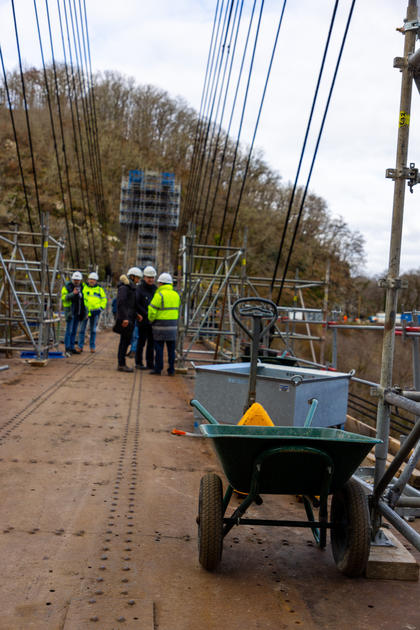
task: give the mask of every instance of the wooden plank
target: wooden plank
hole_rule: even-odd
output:
[[[387,529],[385,534],[395,546],[391,547],[386,547],[372,546],[366,570],[366,577],[370,579],[399,580],[410,581],[418,581],[419,577],[419,566],[414,557],[404,546],[392,532]]]

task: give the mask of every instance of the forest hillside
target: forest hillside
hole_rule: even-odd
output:
[[[9,72],[0,89],[0,219],[3,228],[12,220],[23,229],[38,229],[40,210],[49,211],[51,233],[66,240],[67,266],[87,268],[95,262],[102,272],[117,277],[121,271],[125,234],[119,224],[120,178],[132,168],[174,172],[182,187],[180,231],[174,235],[174,259],[180,235],[186,231],[189,218],[185,203],[191,178],[190,172],[198,126],[204,123],[186,102],[150,85],[137,85],[133,80],[115,72],[96,73],[90,85],[81,78],[69,87],[66,67],[55,66],[42,70],[31,68],[25,71],[23,84],[19,72]],[[221,178],[214,199],[211,229],[206,224],[204,210],[196,207],[195,224],[198,242],[220,244],[222,225],[228,231],[232,229],[232,245],[241,245],[245,228],[247,232],[247,268],[249,275],[271,277],[276,263],[283,227],[289,209],[292,222],[299,208],[302,191],[298,189],[292,208],[288,208],[292,185],[269,166],[261,152],[255,152],[247,166],[248,149],[243,145],[236,154],[232,139],[224,137],[221,129],[211,157]],[[330,306],[353,317],[367,315],[383,308],[383,290],[377,287],[377,279],[358,275],[364,260],[364,240],[359,232],[352,231],[341,217],[332,215],[325,200],[312,191],[306,197],[290,262],[288,277],[324,280],[328,261],[330,265]],[[410,289],[401,293],[405,308],[417,308],[420,283],[417,272],[410,274]],[[308,299],[308,305],[319,305],[322,294],[316,290]],[[198,204],[213,184],[210,173]],[[240,208],[234,225],[233,211],[240,193]],[[282,253],[279,266],[279,276],[286,259]],[[245,167],[248,176],[243,187]],[[236,167],[231,177],[233,160]],[[285,302],[292,297],[285,293]]]

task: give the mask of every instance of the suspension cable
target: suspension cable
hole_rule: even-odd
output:
[[[80,258],[78,242],[76,231],[76,223],[74,215],[74,207],[70,179],[69,167],[65,142],[64,126],[63,121],[60,99],[60,92],[58,82],[57,70],[55,61],[54,48],[48,2],[48,0],[45,0],[46,11],[52,60],[53,74],[54,75],[55,91],[57,102],[57,106],[62,144],[61,143],[65,168],[66,183],[69,200],[73,234],[77,266],[80,267]]]
[[[77,93],[76,76],[78,79],[78,85],[84,120],[85,118],[83,92],[82,82],[80,76],[80,70],[77,49],[75,29],[71,5],[71,0],[68,0],[70,19],[69,21],[65,0],[63,0],[64,13],[65,17],[69,56],[73,88],[75,97],[76,115],[77,128],[78,132],[80,153],[82,165],[82,171],[84,186],[81,183],[81,193],[84,221],[87,234],[87,239],[91,261],[93,257],[92,246],[89,237],[89,229],[87,215],[87,208],[90,204],[90,199],[86,166],[84,145],[81,124],[81,117],[79,109],[79,100]],[[73,63],[73,57],[70,32],[70,22],[72,27],[73,35],[74,55],[75,63]]]
[[[189,177],[187,185],[187,193],[185,203],[185,209],[184,213],[185,217],[184,222],[188,219],[188,214],[191,203],[192,187],[192,183],[195,176],[196,167],[198,156],[198,148],[201,141],[202,129],[204,125],[204,113],[207,93],[211,75],[214,57],[214,52],[216,48],[216,42],[220,25],[224,1],[222,0],[220,6],[220,12],[218,17],[219,0],[217,0],[210,45],[202,94],[199,113],[197,123],[190,168]]]
[[[235,111],[238,94],[248,48],[249,41],[256,5],[256,0],[254,0],[245,41],[240,68],[237,81],[236,88],[232,104],[228,127],[226,132],[224,145],[220,161],[216,184],[214,190],[209,219],[207,225],[206,235],[204,241],[208,242],[210,230],[216,203],[217,195],[219,191],[221,179],[226,157],[227,149],[230,137],[230,131]]]
[[[68,219],[67,206],[64,189],[62,174],[57,145],[57,140],[53,115],[49,84],[47,74],[43,47],[38,13],[36,0],[33,0],[35,13],[38,36],[40,48],[46,92],[51,128],[54,147],[54,151],[56,160],[57,170],[63,207],[67,235],[69,246],[70,257],[72,266],[74,267],[74,258],[73,249],[71,241],[71,233]]]
[[[305,133],[297,170],[292,191],[289,199],[288,208],[282,233],[280,245],[278,252],[275,266],[270,287],[270,295],[272,295],[275,281],[289,223],[301,168],[314,112],[317,101],[319,90],[324,69],[336,15],[339,0],[336,0],[334,6],[327,37],[317,81],[313,99]]]
[[[91,170],[93,185],[95,191],[94,198],[99,213],[98,200],[99,196],[96,170],[94,164],[91,133],[91,127],[88,101],[86,97],[87,89],[86,91],[85,74],[83,68],[83,61],[80,40],[80,32],[75,0],[73,0],[73,6],[74,10],[72,13],[70,1],[69,5],[73,34],[74,47],[75,53],[77,74],[79,82],[79,87],[81,95],[81,99],[85,128],[85,136],[87,143],[87,149]],[[87,207],[89,222],[88,233],[90,230],[90,234],[92,245],[92,262],[96,262],[96,257],[91,208],[88,187],[86,187]]]
[[[225,224],[228,208],[235,170],[237,156],[242,128],[247,102],[251,77],[253,69],[261,22],[264,5],[264,0],[261,0],[261,5],[254,42],[250,65],[244,98],[238,132],[236,142],[234,156],[232,164],[225,205],[221,227],[220,232],[220,245],[222,244]]]
[[[64,34],[62,14],[60,6],[60,0],[57,0],[57,5],[63,54],[67,90],[72,126],[74,151],[76,158],[77,171],[78,175],[82,204],[84,211],[85,225],[86,223],[86,214],[85,199],[83,190],[82,171],[79,150],[79,145],[82,142],[78,107],[76,86],[74,78],[74,73],[72,68],[72,75],[73,90],[72,88],[70,79],[69,66],[67,60],[67,55]],[[71,49],[69,49],[70,61],[72,66],[72,62]],[[75,113],[78,124],[77,129],[76,130]],[[65,0],[63,0],[64,10],[66,13]],[[68,35],[69,44],[70,46],[70,39]]]
[[[17,48],[19,64],[22,89],[22,93],[24,101],[24,106],[27,130],[29,144],[33,175],[35,191],[39,221],[41,222],[41,208],[35,162],[32,139],[31,127],[30,126],[28,106],[26,95],[24,76],[21,57],[20,45],[15,11],[14,0],[11,0],[15,33]]]
[[[14,110],[10,95],[6,71],[3,56],[1,45],[0,47],[0,56],[2,68],[4,84],[8,103],[8,107],[12,126],[17,155],[19,169],[25,201],[25,205],[27,213],[29,227],[33,235],[34,229],[32,221],[27,186],[25,180],[22,161],[14,116]],[[35,249],[35,254],[37,253]]]
[[[219,96],[216,111],[215,120],[209,145],[209,149],[202,179],[202,189],[199,198],[200,202],[203,195],[206,182],[207,180],[207,190],[202,211],[201,225],[198,239],[200,243],[203,233],[214,170],[216,162],[225,111],[232,70],[233,61],[235,57],[236,47],[239,31],[243,6],[243,0],[237,0],[229,42],[227,46],[227,52]],[[219,115],[219,110],[222,104],[219,123],[217,125],[217,119]],[[224,89],[224,97],[222,103],[223,87]],[[217,126],[217,132],[216,139],[214,139]],[[234,42],[232,47],[232,41],[234,37]],[[230,71],[227,73],[228,65]],[[228,63],[230,58],[230,64]]]
[[[240,206],[247,178],[249,168],[253,149],[258,128],[264,102],[269,79],[276,50],[279,35],[282,23],[287,0],[284,1],[273,46],[270,60],[265,82],[254,130],[251,145],[249,151],[240,191],[235,212],[228,243],[230,246],[236,226],[237,219],[239,214]]]
[[[108,220],[105,202],[105,198],[103,182],[103,175],[99,139],[95,98],[94,84],[91,59],[90,42],[86,6],[86,0],[83,0],[86,37],[87,50],[89,65],[90,89],[93,109],[93,116],[96,152],[99,171],[100,199],[100,209],[101,207],[100,219],[102,222],[102,229],[106,234],[108,230]],[[105,239],[105,255],[108,257],[107,241]],[[110,266],[110,261],[107,257],[106,265]],[[106,270],[110,273],[110,267]]]
[[[277,297],[276,304],[279,304],[289,265],[291,256],[304,206],[314,165],[317,155],[330,103],[344,48],[348,32],[352,17],[354,6],[356,0],[352,0],[352,1],[342,41],[339,52],[327,100],[313,156],[309,172],[301,202],[289,251],[279,291]]]
[[[196,171],[192,186],[192,191],[190,213],[196,214],[196,207],[200,182],[202,174],[204,162],[212,120],[214,106],[216,99],[218,85],[220,78],[220,74],[223,63],[223,59],[225,52],[225,44],[228,28],[230,23],[233,5],[234,0],[230,0],[230,4],[226,4],[226,11],[220,35],[220,40],[216,59],[214,75],[212,79],[210,94],[208,105],[208,110],[203,119],[208,122],[203,128],[202,138],[199,147],[199,155],[197,163]]]

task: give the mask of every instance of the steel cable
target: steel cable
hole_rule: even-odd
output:
[[[222,245],[226,218],[229,205],[229,201],[235,172],[236,163],[243,123],[248,97],[251,78],[254,64],[256,49],[258,41],[262,16],[264,5],[264,0],[261,0],[261,5],[258,19],[250,65],[243,103],[239,126],[235,147],[234,156],[232,164],[223,216],[220,231],[219,245]]]
[[[93,257],[92,245],[89,238],[89,229],[87,215],[88,213],[87,208],[90,204],[90,199],[83,138],[81,123],[81,116],[79,108],[79,100],[81,103],[84,121],[86,119],[82,84],[77,50],[76,37],[70,0],[68,0],[70,19],[69,21],[65,0],[63,0],[64,14],[65,18],[69,57],[71,74],[74,93],[74,99],[76,111],[76,118],[79,141],[79,145],[82,168],[81,173],[83,176],[83,183],[80,184],[83,213],[90,258],[92,261]],[[70,21],[73,34],[74,56],[75,63],[73,63],[73,56],[70,31]],[[78,87],[76,83],[76,76],[78,80]]]
[[[25,115],[28,139],[29,144],[32,168],[35,192],[38,214],[39,220],[41,223],[41,208],[37,176],[33,146],[31,129],[30,124],[28,106],[26,95],[25,83],[21,55],[19,38],[15,11],[14,0],[11,0],[11,5],[12,7],[15,35],[17,47],[20,74],[24,104]]]
[[[226,5],[226,11],[220,35],[220,40],[216,58],[214,75],[212,79],[209,99],[207,107],[207,112],[204,113],[203,122],[207,122],[203,126],[203,131],[198,148],[198,158],[196,166],[196,170],[191,189],[191,202],[189,210],[190,216],[196,214],[195,204],[197,203],[198,194],[207,146],[210,128],[212,123],[212,116],[217,93],[217,88],[220,76],[225,48],[224,44],[227,33],[227,29],[230,22],[233,5],[233,0]]]
[[[227,40],[230,29],[231,20],[234,1],[232,1],[227,22],[223,29],[223,42],[221,48],[220,62],[217,65],[217,74],[215,81],[211,109],[208,116],[208,120],[207,131],[205,139],[205,144],[203,148],[201,167],[198,174],[196,190],[195,191],[195,204],[194,215],[198,218],[200,210],[201,199],[208,169],[209,158],[211,154],[218,115],[229,56],[230,48],[230,41],[227,45]],[[216,109],[213,116],[214,106],[216,105]],[[224,72],[221,71],[224,66]],[[233,34],[233,27],[231,35]]]
[[[185,217],[183,223],[187,221],[191,203],[191,199],[193,187],[192,183],[195,177],[198,155],[198,148],[201,142],[202,130],[204,123],[204,111],[205,111],[208,88],[210,80],[214,58],[214,52],[216,49],[216,41],[218,37],[218,32],[220,25],[224,1],[222,0],[220,6],[220,12],[218,17],[219,0],[217,1],[209,51],[206,68],[204,83],[202,93],[199,113],[197,123],[192,155],[191,160],[189,176],[187,186],[187,193],[185,203],[185,209],[184,213]]]
[[[5,88],[11,122],[16,149],[19,169],[23,191],[24,195],[29,227],[31,232],[34,233],[34,229],[31,216],[31,212],[26,182],[25,179],[23,167],[16,127],[14,113],[14,108],[11,100],[7,77],[4,62],[2,50],[0,45],[0,56],[2,68],[4,84]]]
[[[354,6],[356,0],[352,0],[352,2],[349,13],[338,56],[329,92],[320,127],[307,179],[304,191],[302,197],[289,250],[280,287],[276,301],[277,306],[279,304],[287,273],[302,214],[308,190],[311,177],[318,151],[328,111],[332,96],[347,36],[352,17]]]
[[[253,149],[258,128],[264,102],[273,62],[277,46],[280,31],[282,24],[285,9],[287,0],[284,1],[277,29],[266,77],[263,92],[260,103],[256,122],[246,164],[236,208],[229,238],[228,244],[231,244],[236,225],[237,219],[239,214],[240,206],[247,179],[248,172],[250,164]]]
[[[61,197],[63,205],[63,209],[70,255],[71,263],[73,267],[75,263],[74,259],[73,248],[71,241],[71,232],[68,218],[67,205],[65,197],[63,181],[61,167],[59,158],[56,133],[54,120],[48,79],[47,74],[43,47],[38,12],[36,2],[36,0],[34,0],[34,6],[36,21],[41,56],[43,69],[44,78],[49,114],[55,155],[57,167]]]
[[[224,84],[224,96],[221,110],[216,139],[213,140],[216,127],[216,121],[215,123],[212,138],[210,142],[210,148],[213,147],[213,151],[209,150],[206,167],[203,179],[203,183],[207,180],[207,192],[206,192],[198,240],[202,242],[204,227],[207,216],[207,212],[214,171],[216,164],[219,146],[226,106],[233,66],[240,27],[244,0],[238,0],[235,11],[231,34],[228,46],[228,53],[223,74],[222,83],[217,110],[218,114]],[[225,86],[226,73],[230,54],[230,58],[229,71],[227,77]],[[232,40],[235,33],[235,37],[232,47]],[[239,14],[238,14],[238,7],[240,7]],[[208,171],[210,164],[210,173]]]
[[[95,193],[94,195],[96,207],[99,215],[99,194],[96,169],[94,162],[92,143],[92,133],[88,101],[86,97],[87,93],[85,77],[85,72],[83,68],[83,60],[80,39],[79,21],[77,15],[75,0],[73,0],[73,6],[74,10],[72,13],[70,2],[69,5],[73,35],[76,64],[84,121],[85,131],[85,135],[93,185]],[[92,247],[92,262],[96,262],[96,252],[93,229],[93,224],[90,199],[88,187],[86,181],[86,195],[88,203],[87,209],[89,220],[89,228]]]
[[[216,184],[215,184],[211,206],[209,219],[207,223],[207,227],[205,239],[205,243],[208,243],[217,197],[219,190],[226,157],[227,150],[230,138],[230,131],[232,124],[238,95],[247,53],[249,41],[256,5],[256,0],[254,0],[250,18],[242,56],[240,68],[237,81],[236,88],[232,104],[228,127],[226,132],[224,145],[220,161]]]
[[[60,0],[57,0],[57,7],[59,20],[61,40],[63,54],[66,83],[69,106],[73,135],[73,146],[76,159],[77,172],[83,209],[84,211],[85,224],[87,227],[85,200],[83,190],[82,170],[79,152],[79,144],[81,144],[81,134],[78,105],[77,100],[77,93],[73,70],[70,78],[69,66],[67,60],[67,52],[64,35],[62,12],[60,6]],[[70,62],[72,67],[72,62],[71,49],[69,49]],[[78,122],[76,129],[75,115]],[[68,41],[70,46],[69,36],[68,32]],[[63,5],[66,13],[65,3]],[[52,36],[50,33],[50,38],[52,42]],[[46,4],[48,5],[48,0],[46,0]]]
[[[297,185],[304,156],[313,116],[318,96],[330,42],[336,15],[339,0],[336,0],[333,10],[329,28],[318,77],[310,112],[307,124],[300,156],[294,182],[293,188],[289,199],[288,208],[282,233],[281,239],[271,283],[270,288],[270,294],[272,294],[283,248],[287,232],[294,200],[296,195]]]

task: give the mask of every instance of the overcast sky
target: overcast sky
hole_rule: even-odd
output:
[[[395,29],[402,26],[408,0],[356,0],[354,13],[311,183],[310,189],[325,199],[333,216],[342,216],[352,229],[360,231],[366,240],[367,263],[363,270],[369,274],[379,274],[387,269],[392,208],[393,181],[385,179],[385,169],[395,166],[401,74],[393,66],[393,58],[403,54],[404,37]],[[216,0],[121,0],[117,3],[106,0],[86,0],[93,70],[117,70],[136,79],[139,84],[153,84],[176,96],[181,96],[195,109],[199,110]],[[334,0],[288,0],[255,146],[262,150],[268,163],[286,182],[294,180],[333,7]],[[245,145],[251,138],[282,4],[281,0],[266,0],[242,136]],[[324,82],[300,179],[301,184],[306,183],[307,173],[351,1],[340,1]],[[406,195],[401,271],[420,268],[419,186]],[[33,0],[15,0],[16,10],[23,57],[27,65],[40,66],[39,45],[35,29]],[[16,52],[10,0],[0,0],[1,44],[6,65],[10,70],[16,66]],[[410,143],[408,161],[420,164],[420,96],[414,88],[411,114]],[[45,23],[44,0],[36,0],[42,23]],[[244,27],[253,1],[245,0]],[[48,0],[54,25],[55,21],[56,1]],[[236,137],[238,116],[232,127],[232,134]],[[56,30],[57,58],[60,52],[58,35]],[[42,26],[45,40],[47,46],[46,26]]]

